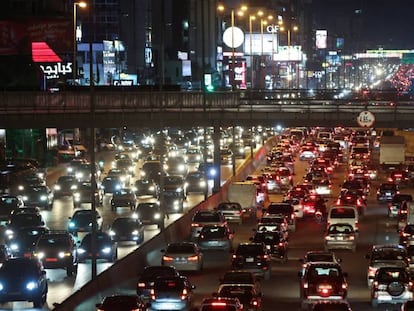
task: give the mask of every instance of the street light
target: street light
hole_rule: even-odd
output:
[[[81,8],[86,8],[87,4],[86,2],[82,1],[78,2],[74,2],[73,5],[73,70],[72,68],[73,74],[73,83],[75,83],[77,76],[77,40],[76,36],[77,24],[77,16],[76,11],[77,13],[77,8],[75,7],[79,6]]]
[[[286,29],[287,33],[287,37],[288,55],[288,71],[289,69],[288,76],[288,87],[290,90],[292,77],[291,74],[291,31],[296,32],[299,30],[298,26],[293,26],[292,28],[288,28]],[[279,28],[281,31],[285,31],[285,27],[283,26]]]
[[[253,45],[252,30],[252,22],[257,19],[255,15],[249,15],[249,26],[250,44],[250,60],[251,78],[251,87],[252,89],[254,85],[253,70],[254,66],[253,65],[253,54],[252,49]]]

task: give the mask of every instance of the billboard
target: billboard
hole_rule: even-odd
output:
[[[17,21],[8,21],[6,20],[0,21],[0,55],[13,55],[26,54],[31,55],[31,42],[46,42],[50,48],[58,54],[73,53],[73,32],[71,19],[44,19],[40,20],[36,19],[27,19],[29,20]]]
[[[250,40],[250,33],[246,33],[244,41],[244,50],[245,54],[250,55],[250,51],[252,51],[252,55],[272,55],[273,53],[277,53],[278,47],[277,34],[273,33],[263,33],[263,35],[260,33],[252,33],[252,40]],[[263,51],[262,48],[262,40],[263,42]]]
[[[316,40],[315,38],[316,48],[319,49],[326,49],[327,47],[327,30],[316,30]]]

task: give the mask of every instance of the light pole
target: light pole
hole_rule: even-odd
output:
[[[77,40],[76,36],[77,26],[77,8],[75,7],[79,6],[81,8],[85,8],[87,5],[87,3],[83,1],[77,2],[75,1],[73,4],[73,70],[72,68],[73,74],[73,81],[74,85],[77,77]]]
[[[253,45],[252,39],[253,41],[252,30],[252,21],[256,19],[256,16],[254,15],[249,15],[249,27],[250,45],[250,60],[251,78],[251,87],[252,89],[254,85],[253,68],[253,53],[252,49]]]
[[[285,31],[287,31],[287,37],[288,55],[288,78],[287,76],[288,82],[288,87],[290,90],[291,86],[292,75],[291,68],[291,32],[294,31],[294,32],[298,31],[299,28],[296,26],[291,27],[293,28],[289,28]],[[282,32],[283,31],[285,30],[283,26],[280,28]]]

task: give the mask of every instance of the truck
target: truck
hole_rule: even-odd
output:
[[[405,149],[406,151],[405,137],[401,136],[382,136],[380,140],[379,155],[379,162],[382,168],[385,169],[391,168],[405,163]]]
[[[257,187],[253,182],[247,181],[240,182],[233,182],[229,185],[227,199],[230,202],[236,202],[240,204],[243,210],[243,215],[248,215],[255,218],[257,209],[258,200],[263,200],[258,197],[259,192],[258,192]]]

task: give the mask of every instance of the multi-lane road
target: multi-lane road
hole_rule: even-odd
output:
[[[336,251],[337,256],[342,258],[344,271],[348,272],[349,293],[348,298],[354,310],[361,311],[374,310],[370,305],[370,292],[367,286],[367,262],[365,256],[373,244],[392,243],[398,243],[396,221],[387,217],[386,210],[386,204],[377,202],[375,196],[376,188],[385,176],[381,175],[378,180],[373,181],[366,214],[360,221],[359,226],[360,230],[357,248],[357,252],[343,251]],[[263,311],[278,310],[299,310],[300,306],[299,291],[299,283],[297,274],[300,269],[299,259],[309,250],[323,249],[324,226],[309,219],[298,222],[297,231],[290,234],[289,245],[289,260],[285,264],[274,262],[272,268],[272,276],[270,280],[262,280],[263,304]],[[203,297],[207,297],[217,290],[220,276],[230,268],[230,262],[231,254],[220,252],[206,252],[204,270],[200,273],[188,273],[190,280],[195,286],[196,307]],[[136,277],[132,276],[130,280],[120,280],[120,285],[116,287],[101,293],[80,304],[75,311],[82,311],[93,310],[95,303],[99,302],[105,295],[117,293],[135,294]],[[247,241],[251,235],[256,223],[252,221],[248,221],[241,225],[234,225],[236,243]],[[328,203],[331,204],[339,192],[339,186],[345,177],[347,167],[343,165],[337,169],[333,177],[333,194]],[[301,181],[308,163],[297,161],[295,182]],[[159,249],[155,249],[148,257],[152,265],[160,264],[160,254]],[[399,305],[381,305],[376,310],[399,310]],[[269,200],[276,201],[281,199],[281,195],[271,195]],[[405,192],[414,193],[412,188],[402,190]]]
[[[372,310],[369,304],[370,293],[366,283],[367,262],[364,257],[372,244],[387,243],[397,243],[396,221],[386,217],[386,205],[375,200],[375,189],[380,180],[373,182],[366,215],[360,222],[360,231],[357,250],[355,253],[344,251],[336,251],[337,255],[342,258],[344,270],[349,273],[349,300],[354,310]],[[300,268],[299,260],[308,250],[323,249],[323,225],[315,223],[311,219],[298,222],[297,232],[290,234],[289,247],[289,259],[287,263],[283,264],[277,262],[273,263],[271,280],[262,280],[264,310],[298,310],[300,305],[299,294],[299,284],[297,274]],[[202,273],[194,273],[188,274],[190,279],[196,286],[195,293],[196,305],[205,297],[217,290],[219,277],[230,268],[230,254],[219,252],[206,252],[204,269]],[[49,281],[49,292],[47,304],[43,310],[53,310],[53,304],[61,302],[73,292],[90,280],[90,264],[80,264],[78,273],[76,277],[67,277],[64,270],[46,270]],[[59,229],[66,228],[68,217],[72,216],[73,210],[70,200],[63,200],[55,203],[52,211],[42,211],[48,226],[53,229]],[[119,286],[103,292],[84,302],[80,302],[76,311],[95,310],[95,305],[106,295],[117,293],[135,293],[136,276],[131,276],[130,280],[119,280]],[[252,221],[246,221],[242,226],[234,225],[236,243],[248,240],[256,223]],[[110,211],[107,198],[103,207],[97,207],[103,216],[105,222],[107,226],[114,217],[130,213],[129,209],[119,209],[115,212]],[[338,193],[338,187],[345,177],[346,169],[343,165],[337,169],[334,178],[334,184],[333,193],[335,197]],[[16,302],[3,305],[1,310],[24,309],[30,310],[31,304],[23,302]],[[296,171],[295,182],[301,181],[308,164],[299,160],[296,164]],[[150,264],[156,265],[160,263],[160,249],[154,249],[148,256]],[[118,245],[120,258],[134,250],[137,245]],[[203,195],[189,195],[187,203],[187,209],[203,200]],[[145,228],[145,240],[160,232],[155,226]],[[222,177],[231,175],[231,166],[223,167]],[[105,263],[98,263],[98,273],[112,265]],[[392,306],[380,306],[378,310],[397,310]],[[276,201],[281,200],[281,195],[271,195],[269,200]],[[177,214],[171,216],[168,222],[181,215]],[[413,188],[403,190],[414,194]],[[53,183],[52,178],[49,183]]]

